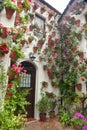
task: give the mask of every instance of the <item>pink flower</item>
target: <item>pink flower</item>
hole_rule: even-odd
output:
[[[11,33],[11,30],[8,28],[6,28],[6,33],[7,35]]]
[[[28,2],[32,2],[32,0],[27,0]]]
[[[28,70],[24,70],[24,73],[28,72],[26,71]]]
[[[0,23],[0,27],[4,27],[3,24]]]
[[[16,2],[18,0],[11,0],[11,2]]]
[[[16,68],[16,70],[15,70],[18,75],[20,73],[20,69]]]
[[[24,8],[23,7],[22,3],[18,3],[18,7],[20,8]]]
[[[16,65],[14,64],[12,64],[12,68],[16,68]]]

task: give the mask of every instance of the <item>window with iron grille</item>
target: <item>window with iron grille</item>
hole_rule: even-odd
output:
[[[31,74],[25,74],[27,75],[22,75],[21,78],[21,82],[20,87],[27,87],[25,88],[29,87],[30,89],[31,85]]]

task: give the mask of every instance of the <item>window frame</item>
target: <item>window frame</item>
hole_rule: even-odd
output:
[[[44,33],[45,29],[45,26],[46,18],[45,18],[41,15],[37,13],[35,13],[35,17],[37,17],[43,21],[43,30],[40,32],[37,31],[39,30],[34,30],[34,35],[36,35],[38,37],[45,37]],[[35,21],[33,22],[38,25],[39,28],[39,24],[35,23]]]

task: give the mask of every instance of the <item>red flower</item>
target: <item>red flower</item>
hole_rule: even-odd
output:
[[[85,81],[85,78],[83,77],[79,78],[83,81]]]
[[[20,2],[19,4],[18,2],[18,7],[21,8],[23,8],[23,4]]]
[[[80,20],[76,20],[75,22],[76,26],[80,26]]]
[[[12,88],[12,84],[8,84],[8,88]]]
[[[32,0],[28,0],[28,2],[32,2]]]

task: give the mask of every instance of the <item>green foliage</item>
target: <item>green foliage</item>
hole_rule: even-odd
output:
[[[17,10],[19,9],[16,4],[16,3],[10,1],[12,0],[3,0],[3,2],[2,6],[4,7],[8,7],[12,9]]]
[[[50,110],[49,101],[47,96],[46,93],[43,92],[43,90],[41,90],[41,99],[37,102],[36,106],[37,106],[39,112],[42,113],[46,113]]]
[[[23,128],[24,124],[22,117],[20,115],[16,116],[14,114],[10,113],[6,110],[0,110],[0,128],[3,130],[21,130]]]
[[[0,128],[3,130],[21,130],[24,126],[26,117],[25,115],[25,119],[23,116],[22,118],[22,114],[23,114],[27,115],[25,107],[29,104],[26,100],[26,97],[29,92],[29,91],[22,89],[24,90],[19,90],[21,89],[20,86],[20,77],[19,80],[10,81],[10,84],[8,84],[8,88],[7,86],[6,83],[6,74],[3,67],[0,68],[1,69],[0,74],[0,86],[1,90],[0,90],[2,97],[0,100]],[[6,95],[5,96],[5,91],[6,91]],[[7,90],[5,89],[7,88],[8,89]]]
[[[63,125],[70,125],[71,121],[71,117],[70,113],[62,111],[61,110],[61,115],[60,120]]]

